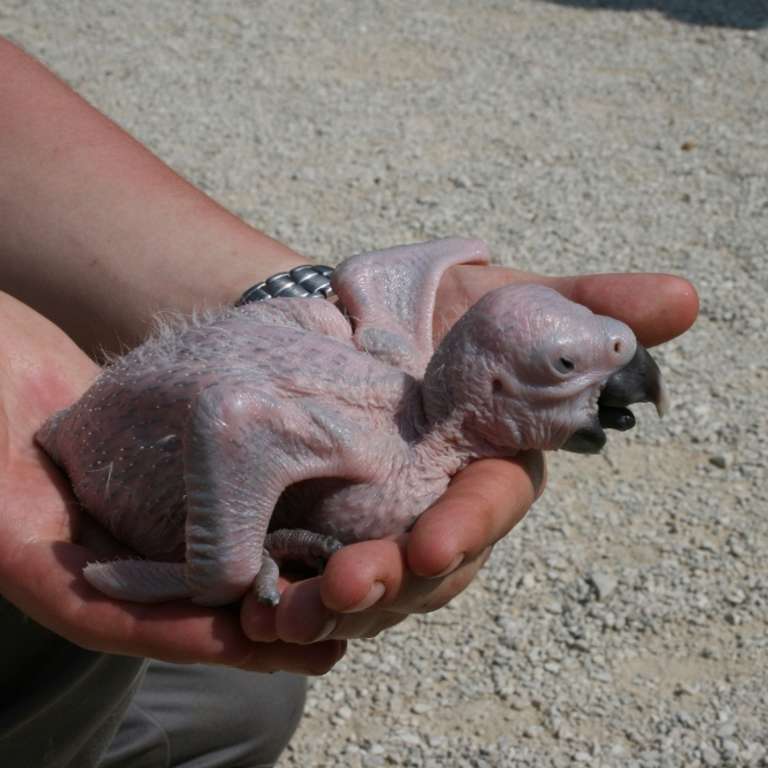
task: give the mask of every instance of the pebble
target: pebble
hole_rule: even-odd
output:
[[[727,594],[725,599],[732,605],[740,605],[744,603],[747,597],[744,591],[740,589],[735,589]]]
[[[604,572],[592,572],[589,576],[589,580],[595,589],[598,600],[605,601],[615,590],[618,584],[618,580],[611,574]]]
[[[725,469],[729,467],[732,463],[732,459],[729,454],[717,454],[709,457],[709,463],[714,466],[721,469]]]
[[[711,768],[715,768],[721,764],[721,758],[719,752],[707,744],[701,747],[701,757],[705,765]]]
[[[739,753],[740,749],[738,742],[728,739],[727,739],[722,742],[721,748],[724,756],[730,759],[734,758]]]

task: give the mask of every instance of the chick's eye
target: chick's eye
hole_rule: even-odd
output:
[[[562,356],[557,359],[555,363],[555,367],[557,371],[563,374],[567,374],[572,372],[575,368],[575,363],[571,359]]]

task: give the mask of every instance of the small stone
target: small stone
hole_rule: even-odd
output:
[[[760,759],[765,757],[768,752],[765,747],[756,742],[752,742],[747,744],[741,754],[741,758],[749,765],[756,765]]]
[[[573,640],[569,645],[569,647],[575,650],[579,651],[583,653],[589,653],[591,649],[590,645],[586,642],[582,640]]]
[[[686,728],[694,728],[694,721],[692,717],[686,710],[681,710],[676,713],[676,717],[678,722]]]
[[[734,741],[729,739],[725,739],[722,743],[721,749],[723,754],[728,758],[732,758],[736,756],[739,752],[739,745]]]
[[[411,711],[416,714],[422,715],[430,711],[431,707],[429,705],[421,702],[415,704],[411,707]]]
[[[453,186],[459,189],[466,189],[471,188],[472,184],[468,177],[464,176],[456,176],[449,179]]]
[[[732,736],[736,733],[736,727],[734,723],[730,722],[722,725],[718,730],[718,734],[721,738],[726,739]]]
[[[347,706],[341,706],[337,712],[337,715],[344,720],[348,720],[352,715],[351,709]]]
[[[732,605],[739,605],[743,604],[746,600],[746,594],[740,589],[735,589],[729,593],[725,597],[726,601]]]
[[[711,768],[717,768],[721,763],[721,759],[719,753],[710,746],[704,744],[701,748],[701,755],[703,763]]]
[[[603,627],[610,629],[615,628],[617,624],[617,620],[615,615],[611,612],[608,612],[603,619]]]
[[[716,454],[709,457],[709,463],[714,466],[721,469],[726,469],[731,463],[731,457],[727,454]]]
[[[522,578],[522,586],[526,589],[532,589],[536,584],[536,580],[534,575],[530,572],[525,574]]]
[[[604,572],[592,572],[588,578],[596,593],[598,600],[603,601],[615,590],[618,584],[618,580],[611,574]]]

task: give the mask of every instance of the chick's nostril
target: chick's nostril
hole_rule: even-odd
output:
[[[604,356],[605,365],[619,367],[627,363],[632,359],[637,345],[634,334],[630,328],[622,322],[609,317],[602,317],[603,333],[601,344],[601,350]]]

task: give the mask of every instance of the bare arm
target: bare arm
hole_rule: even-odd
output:
[[[154,312],[161,309],[189,310],[208,304],[232,303],[246,287],[269,275],[307,260],[241,221],[179,176],[32,58],[7,41],[0,39],[0,202],[0,287],[51,319],[91,354],[101,347],[111,350],[140,341]]]

